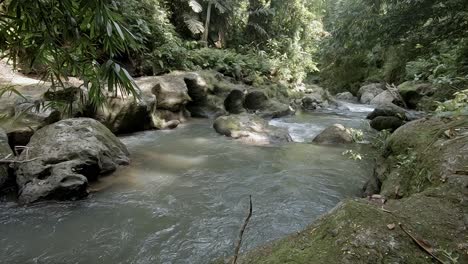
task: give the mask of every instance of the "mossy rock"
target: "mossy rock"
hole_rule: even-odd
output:
[[[243,256],[239,262],[243,264],[276,264],[293,263],[297,264],[348,263],[433,263],[430,256],[418,247],[412,239],[399,227],[397,223],[402,223],[403,228],[417,237],[425,240],[433,246],[435,254],[442,259],[448,261],[444,256],[443,250],[450,252],[462,261],[468,259],[465,251],[458,246],[466,242],[466,231],[461,233],[464,226],[463,221],[462,205],[459,200],[452,200],[430,196],[429,192],[410,199],[392,201],[384,207],[389,211],[382,210],[380,205],[375,205],[365,200],[354,200],[348,201],[338,206],[331,212],[303,231],[250,252]]]
[[[243,141],[243,142],[258,145],[262,145],[280,143],[292,141],[288,131],[285,129],[272,126],[264,119],[256,115],[246,114],[223,116],[216,119],[213,126],[216,131],[220,134],[229,137]]]
[[[468,171],[468,139],[467,135],[468,127],[468,117],[460,117],[453,119],[443,119],[439,118],[423,119],[411,122],[399,128],[389,139],[387,143],[387,149],[386,158],[378,167],[387,167],[377,176],[382,183],[381,194],[391,198],[396,198],[407,197],[413,194],[421,192],[432,186],[437,186],[443,183],[452,175],[458,172]]]

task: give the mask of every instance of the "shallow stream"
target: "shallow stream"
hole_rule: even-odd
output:
[[[101,263],[106,264],[129,263],[141,264],[166,263],[208,263],[212,260],[232,254],[248,208],[248,196],[252,194],[254,213],[244,237],[243,251],[301,230],[344,199],[357,196],[365,180],[370,177],[372,170],[368,161],[353,161],[342,155],[347,147],[319,146],[308,143],[321,131],[330,125],[337,123],[356,128],[367,129],[369,123],[363,119],[370,108],[357,105],[349,105],[351,112],[335,113],[305,114],[271,121],[274,126],[287,127],[296,143],[268,147],[250,146],[218,135],[212,128],[210,120],[193,120],[173,131],[146,131],[121,138],[132,154],[132,164],[92,187],[99,191],[92,193],[86,200],[71,202],[48,202],[20,208],[14,201],[0,202],[0,263],[19,263]],[[361,145],[357,149],[362,153],[370,153],[367,146]]]

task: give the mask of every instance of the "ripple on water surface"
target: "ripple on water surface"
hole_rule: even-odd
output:
[[[232,254],[240,227],[244,220],[248,204],[248,195],[253,195],[254,213],[244,238],[244,249],[248,249],[302,229],[320,215],[332,208],[342,199],[355,196],[370,173],[368,164],[349,160],[342,156],[342,148],[293,143],[274,147],[247,146],[216,134],[207,120],[196,120],[173,131],[150,131],[136,134],[122,138],[132,153],[132,165],[119,171],[93,187],[101,190],[82,201],[58,203],[41,203],[26,207],[19,207],[12,203],[0,203],[0,258],[5,263],[207,263],[211,260]],[[361,118],[337,116],[312,116],[306,115],[273,121],[274,125],[288,127],[298,142],[307,141],[329,124],[344,122],[349,125],[359,127],[363,125]]]

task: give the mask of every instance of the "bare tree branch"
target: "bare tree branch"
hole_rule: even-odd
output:
[[[250,194],[249,199],[249,213],[246,219],[245,220],[243,225],[240,231],[239,238],[235,251],[234,257],[232,263],[232,264],[236,264],[241,246],[243,237],[243,235],[247,226],[252,215],[253,210],[252,201],[252,197]]]

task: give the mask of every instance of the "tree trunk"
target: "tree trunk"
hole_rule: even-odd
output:
[[[212,6],[212,2],[210,1],[208,5],[207,14],[204,31],[202,41],[204,42],[205,46],[208,46],[209,27],[210,26],[211,14]]]

